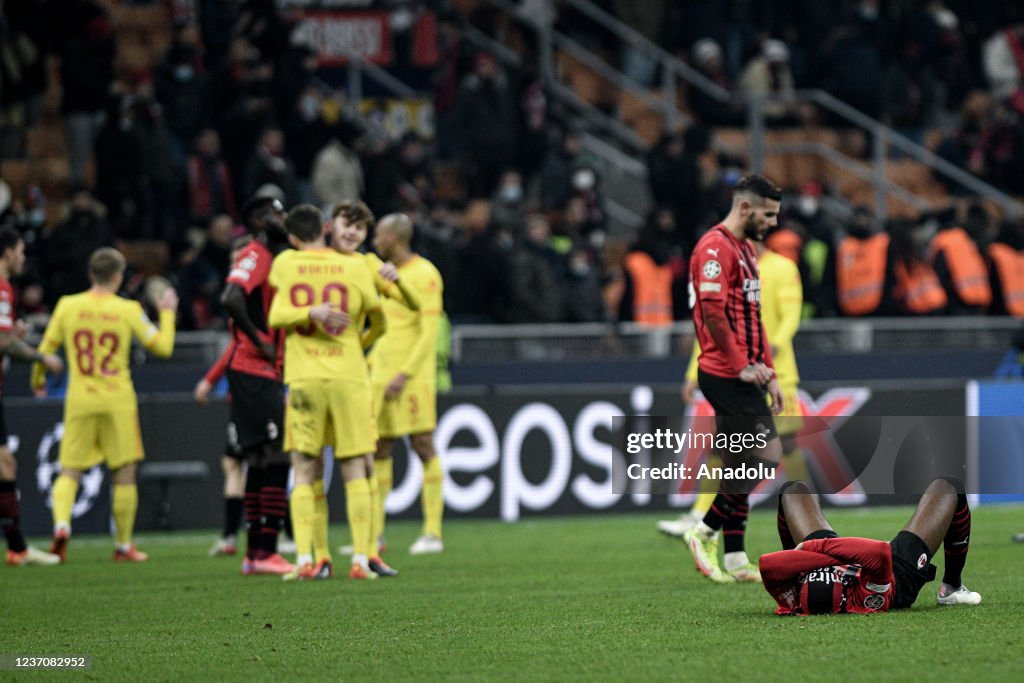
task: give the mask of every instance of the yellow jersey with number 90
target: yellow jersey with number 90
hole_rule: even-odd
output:
[[[333,379],[342,381],[350,377],[367,377],[367,368],[360,340],[367,312],[380,309],[380,301],[362,255],[345,255],[328,248],[285,251],[274,259],[268,281],[275,290],[268,317],[269,326],[286,330],[285,344],[284,381],[290,383],[304,379]],[[349,313],[350,322],[347,326],[331,330],[309,319],[309,308],[328,302],[334,309]]]
[[[136,399],[129,368],[130,348],[133,335],[154,355],[168,357],[173,350],[175,331],[175,312],[161,311],[159,329],[150,321],[139,302],[123,298],[113,293],[101,293],[90,290],[79,294],[62,297],[56,305],[39,348],[40,352],[51,353],[64,346],[69,376],[65,410],[72,414],[103,412],[133,404]],[[33,369],[33,386],[41,386],[42,365]]]

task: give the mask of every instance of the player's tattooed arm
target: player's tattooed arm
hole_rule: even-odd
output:
[[[59,357],[51,353],[42,353],[25,342],[12,332],[0,334],[0,351],[15,360],[27,363],[42,363],[48,371],[57,374],[63,371],[63,364]]]

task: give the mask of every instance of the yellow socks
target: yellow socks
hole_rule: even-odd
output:
[[[138,493],[136,484],[115,484],[113,494],[113,515],[115,523],[115,542],[118,547],[123,549],[131,545],[138,504]]]
[[[301,565],[311,561],[315,521],[315,499],[314,486],[310,484],[294,485],[290,500],[290,510],[297,557]]]
[[[794,481],[801,480],[810,483],[811,481],[810,476],[803,452],[802,448],[798,447],[793,450],[784,454],[782,459],[784,472],[788,481]]]
[[[313,509],[312,542],[314,561],[327,560],[329,563],[332,559],[330,552],[328,535],[329,517],[329,510],[325,494],[324,483],[323,479],[316,479],[312,485],[313,497]]]
[[[443,474],[439,457],[435,455],[424,464],[423,471],[422,507],[424,520],[423,533],[434,537],[441,538],[441,529],[444,506],[443,489]]]
[[[52,509],[53,520],[55,530],[60,529],[70,530],[72,510],[78,490],[78,482],[67,476],[59,475],[53,486],[52,493],[53,504]]]
[[[390,457],[385,459],[378,459],[374,461],[375,476],[377,487],[377,495],[374,501],[374,524],[375,540],[383,536],[386,523],[386,500],[393,487],[393,461]]]
[[[378,540],[380,536],[380,520],[378,515],[378,511],[380,506],[379,485],[375,476],[371,475],[367,479],[370,492],[370,519],[371,525],[370,536],[371,540],[369,552],[371,557],[378,555]]]
[[[372,530],[372,510],[370,484],[366,477],[345,482],[345,488],[348,520],[353,542],[353,559],[366,558],[371,556],[371,550],[375,550],[371,536]]]
[[[719,483],[717,479],[704,479],[699,482],[699,488],[701,492],[691,508],[690,515],[696,518],[703,518],[710,508],[717,494],[718,487]],[[721,456],[714,452],[710,452],[707,459],[707,464],[710,469],[721,467],[723,463]]]

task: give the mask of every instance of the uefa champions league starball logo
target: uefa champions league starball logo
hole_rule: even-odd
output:
[[[62,422],[58,422],[42,436],[37,453],[36,481],[38,491],[46,496],[47,506],[52,509],[52,486],[61,469],[57,458],[59,451],[57,447],[63,438],[64,426]],[[103,483],[104,475],[102,466],[98,465],[85,472],[82,476],[76,501],[72,509],[72,518],[78,518],[87,513],[95,504]]]

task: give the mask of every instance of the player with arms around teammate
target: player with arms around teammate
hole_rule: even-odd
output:
[[[442,309],[443,282],[434,264],[411,250],[413,223],[405,214],[391,214],[378,221],[374,245],[381,258],[394,264],[405,288],[412,289],[419,302],[419,310],[412,310],[392,299],[385,299],[383,305],[390,332],[376,344],[369,357],[379,433],[374,465],[381,500],[379,528],[383,534],[385,500],[392,487],[393,469],[391,456],[394,440],[409,435],[412,447],[423,464],[422,508],[424,520],[422,534],[409,549],[413,555],[442,552],[443,472],[433,441],[433,432],[436,426],[436,353]]]
[[[771,348],[760,316],[760,280],[754,241],[760,241],[777,222],[782,190],[764,176],[753,175],[742,178],[734,187],[731,211],[722,222],[707,232],[696,244],[690,263],[694,326],[702,352],[698,361],[698,382],[703,393],[715,411],[717,432],[734,440],[755,438],[755,445],[742,453],[725,453],[725,467],[760,466],[773,470],[783,453],[772,415],[784,409],[784,398],[773,367]],[[749,492],[758,482],[724,478],[704,519],[684,534],[698,570],[714,582],[760,581],[756,567],[749,561],[744,546]],[[718,531],[725,536],[724,571],[718,561]],[[770,409],[765,394],[772,400]]]
[[[777,602],[776,614],[869,613],[912,607],[923,585],[935,578],[936,567],[928,563],[942,545],[944,552],[944,572],[937,598],[938,605],[975,605],[981,603],[981,595],[963,586],[961,576],[967,558],[971,525],[971,514],[963,487],[958,480],[941,477],[932,482],[924,492],[911,519],[891,542],[852,537],[839,537],[824,517],[816,498],[803,481],[787,483],[780,495],[778,515],[778,529],[783,550],[761,556],[760,566],[765,588]]]
[[[363,352],[386,328],[375,287],[361,257],[341,255],[326,246],[319,208],[302,204],[290,212],[285,223],[296,250],[276,257],[268,280],[276,292],[268,315],[271,327],[285,329],[285,380],[289,388],[285,430],[285,448],[291,453],[294,475],[291,507],[297,554],[297,568],[285,578],[312,579],[331,577],[330,561],[323,557],[313,565],[313,534],[317,526],[313,485],[322,466],[320,459],[328,424],[333,427],[334,456],[340,460],[354,548],[350,578],[377,578],[368,565],[371,542],[372,504],[365,458],[373,451],[377,438],[367,365]],[[367,332],[362,331],[368,317],[371,324]]]
[[[271,198],[254,198],[243,208],[243,220],[253,239],[242,250],[228,275],[221,301],[231,319],[235,350],[228,363],[227,377],[231,396],[230,418],[236,429],[238,443],[247,463],[244,502],[247,536],[247,550],[241,573],[284,575],[295,568],[277,552],[277,541],[287,513],[287,485],[289,462],[281,447],[281,429],[284,413],[284,393],[281,379],[280,336],[267,326],[267,314],[273,294],[272,286],[267,281],[273,258],[287,248],[288,237],[284,227],[284,209],[279,201]]]
[[[147,350],[159,357],[169,357],[173,351],[178,297],[173,288],[168,288],[158,297],[159,328],[151,324],[139,302],[117,296],[127,266],[123,254],[109,246],[93,252],[87,264],[92,287],[84,292],[59,298],[38,351],[47,355],[64,346],[70,373],[64,407],[64,433],[59,452],[61,472],[52,488],[54,535],[51,551],[65,561],[71,526],[71,514],[82,473],[103,461],[112,473],[115,534],[114,560],[140,562],[149,558],[131,542],[139,497],[136,484],[137,463],[144,459],[138,416],[137,400],[128,367],[132,337],[137,338]],[[32,387],[41,391],[45,380],[43,364],[33,366]]]
[[[42,362],[51,373],[58,374],[64,369],[60,358],[52,354],[41,354],[21,339],[23,328],[20,323],[15,323],[16,305],[14,291],[9,280],[21,273],[25,260],[24,241],[14,228],[6,227],[0,229],[0,363],[4,354],[20,362]],[[6,563],[11,566],[33,565],[52,565],[60,563],[60,557],[27,545],[20,528],[20,510],[16,482],[16,462],[8,446],[8,437],[2,399],[2,374],[0,374],[0,521],[7,544]]]
[[[375,222],[373,214],[364,202],[358,201],[342,201],[332,209],[331,235],[333,248],[340,253],[349,257],[362,258],[372,278],[376,290],[383,302],[411,311],[419,311],[419,296],[404,281],[393,263],[385,263],[374,253],[361,253],[357,251],[364,243]],[[384,548],[383,535],[386,495],[391,490],[392,473],[390,460],[386,464],[386,471],[377,470],[372,456],[367,458],[368,478],[370,485],[373,514],[372,519],[370,569],[379,576],[392,577],[399,573],[381,558]],[[314,486],[318,511],[318,524],[326,525],[327,519],[323,480],[318,479]],[[382,396],[376,390],[373,395],[374,405],[379,418]],[[343,546],[339,549],[342,554],[353,554],[353,546]],[[327,534],[321,531],[321,538]]]

